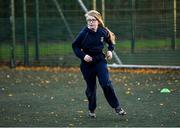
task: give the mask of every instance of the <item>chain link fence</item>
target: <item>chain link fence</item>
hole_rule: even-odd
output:
[[[84,12],[79,4],[77,0],[0,0],[0,63],[13,66],[20,65],[35,66],[39,65],[58,66],[75,66],[79,65],[79,59],[77,59],[73,53],[71,46],[73,40],[78,33],[86,24],[84,16]],[[104,18],[106,26],[112,30],[117,37],[116,48],[115,50],[118,56],[121,60],[123,64],[154,65],[174,65],[179,66],[180,64],[180,8],[180,0],[105,0],[104,5],[103,5],[101,0],[96,0],[96,6],[97,10],[105,14]],[[86,1],[84,0],[84,4],[89,10],[93,8],[93,0]],[[113,60],[108,63],[116,63],[116,60]],[[105,10],[101,9],[105,5]]]

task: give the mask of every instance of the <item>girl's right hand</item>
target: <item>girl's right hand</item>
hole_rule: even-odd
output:
[[[111,51],[107,51],[107,59],[111,60],[112,58],[112,52]]]
[[[88,55],[85,55],[84,60],[87,62],[91,62],[92,61],[92,57]]]

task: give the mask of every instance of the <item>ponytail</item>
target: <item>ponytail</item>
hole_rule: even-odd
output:
[[[116,40],[115,34],[106,27],[104,27],[108,32],[110,41],[114,44],[115,44],[115,38]]]

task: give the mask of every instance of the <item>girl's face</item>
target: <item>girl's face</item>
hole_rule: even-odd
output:
[[[92,16],[88,16],[86,19],[87,20],[87,24],[88,28],[96,32],[98,27],[98,23],[99,24],[97,19],[96,18]]]

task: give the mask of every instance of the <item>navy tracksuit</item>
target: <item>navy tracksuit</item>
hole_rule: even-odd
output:
[[[72,47],[77,57],[81,58],[81,63],[80,68],[84,78],[87,84],[86,95],[88,99],[89,103],[89,110],[93,112],[96,108],[96,77],[98,77],[99,82],[103,90],[105,96],[108,102],[112,108],[116,108],[119,107],[119,103],[110,80],[108,71],[107,66],[107,61],[105,60],[105,56],[102,51],[104,47],[104,43],[105,41],[108,45],[108,50],[112,51],[113,49],[114,51],[114,46],[108,37],[108,33],[106,29],[102,27],[98,27],[97,32],[95,32],[86,27],[84,27],[73,42]],[[93,59],[93,61],[92,62],[88,62],[84,61],[84,58],[86,54],[90,55]]]

